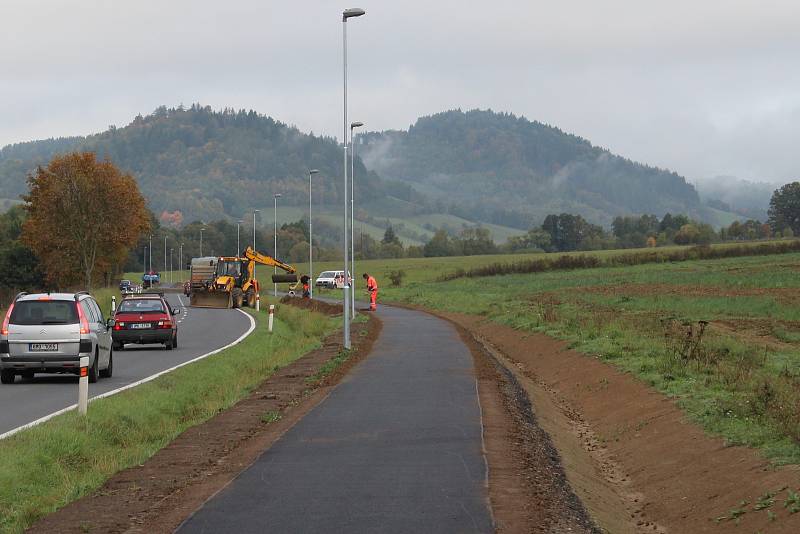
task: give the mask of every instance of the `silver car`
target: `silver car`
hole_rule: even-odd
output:
[[[20,293],[8,309],[0,331],[0,381],[4,384],[14,383],[17,374],[30,380],[37,373],[79,373],[81,356],[89,356],[89,382],[96,382],[99,377],[111,377],[113,370],[112,335],[113,319],[105,320],[101,310],[94,298],[87,292],[72,293],[50,293],[34,294]]]

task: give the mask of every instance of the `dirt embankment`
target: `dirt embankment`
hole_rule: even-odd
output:
[[[170,533],[190,514],[253,462],[311,409],[324,399],[333,386],[359,361],[368,354],[381,329],[380,320],[373,316],[360,330],[364,333],[353,337],[353,355],[330,374],[321,379],[317,378],[322,367],[341,352],[341,333],[333,334],[324,340],[323,346],[279,370],[259,386],[250,396],[201,425],[190,428],[143,464],[125,470],[113,476],[97,491],[68,505],[35,524],[29,532],[95,532],[112,533],[121,532]],[[341,314],[341,306],[330,306],[325,313]]]
[[[333,304],[315,299],[311,299],[289,296],[285,296],[279,301],[283,304],[288,304],[303,309],[309,310],[331,316],[336,315],[340,315],[342,312],[342,308],[341,304]]]
[[[725,533],[730,532],[800,533],[800,527],[800,503],[793,503],[790,492],[798,492],[800,477],[798,467],[773,467],[750,448],[727,446],[722,439],[707,435],[699,426],[689,422],[673,401],[636,379],[600,361],[568,349],[566,344],[540,334],[528,334],[472,316],[452,314],[445,316],[471,333],[489,356],[502,364],[527,393],[537,422],[553,441],[571,486],[599,526],[609,532]],[[498,521],[503,514],[496,506],[498,480],[489,454],[490,492]],[[526,491],[529,474],[522,477],[519,491]],[[512,437],[510,447],[519,448],[523,438]],[[491,428],[487,428],[487,448],[491,448]]]

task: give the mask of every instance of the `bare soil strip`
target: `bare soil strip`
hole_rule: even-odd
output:
[[[374,315],[360,329],[364,335],[353,335],[353,354],[331,374],[321,379],[315,378],[326,363],[338,355],[341,349],[341,334],[333,334],[324,341],[323,346],[279,370],[262,384],[247,398],[203,424],[189,429],[142,465],[118,473],[96,492],[74,502],[36,523],[29,531],[46,533],[55,532],[172,532],[189,514],[226,485],[326,396],[333,386],[361,359],[367,355],[381,328],[381,322]],[[341,313],[341,306],[326,306],[324,312],[331,314]],[[303,306],[301,299],[293,299]]]
[[[566,344],[543,335],[520,332],[473,316],[450,314],[446,316],[472,333],[516,379],[532,400],[536,420],[549,435],[558,450],[570,484],[601,528],[609,532],[723,533],[728,532],[800,533],[800,503],[794,508],[790,494],[800,489],[800,471],[797,466],[774,467],[749,448],[728,445],[720,438],[710,436],[686,418],[674,401],[608,364],[569,349]],[[530,476],[510,473],[511,485],[498,478],[490,455],[490,492],[499,524],[505,512],[493,502],[498,488],[525,493]],[[519,438],[511,438],[512,452],[524,442]],[[491,428],[487,428],[487,448],[492,447]]]

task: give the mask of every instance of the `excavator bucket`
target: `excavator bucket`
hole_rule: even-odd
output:
[[[296,274],[273,274],[272,279],[273,283],[297,283],[298,279]]]
[[[193,291],[191,294],[190,305],[194,307],[221,308],[232,308],[232,299],[230,293],[219,291],[214,292],[204,291]]]

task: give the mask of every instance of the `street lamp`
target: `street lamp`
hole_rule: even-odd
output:
[[[257,249],[256,248],[256,214],[261,211],[257,209],[253,209],[253,249],[254,253]],[[253,278],[257,280],[256,275],[256,264],[257,263],[253,262]],[[260,284],[259,287],[260,290]]]
[[[164,241],[164,272],[166,276],[167,268],[167,237],[165,234]]]
[[[174,248],[170,248],[170,283],[173,283],[173,256]]]
[[[351,184],[350,197],[350,254],[351,276],[355,281],[356,277],[354,247],[354,162],[356,154],[353,132],[353,129],[364,126],[363,122],[351,122],[350,129],[351,163],[350,186]],[[356,313],[355,300],[355,290],[354,288],[351,300],[352,308],[352,315],[354,319]]]
[[[150,234],[149,237],[149,244],[148,248],[149,252],[149,266],[148,273],[152,272],[152,234]]]
[[[342,19],[343,27],[343,143],[344,197],[343,230],[344,237],[343,244],[344,269],[345,281],[343,292],[343,347],[348,350],[351,348],[350,335],[350,319],[349,315],[350,283],[347,278],[348,266],[348,220],[347,213],[348,209],[347,150],[347,129],[348,125],[347,108],[347,19],[365,15],[365,10],[358,8],[350,8],[343,11]]]
[[[237,223],[237,253],[236,251],[237,256],[241,254],[240,241],[240,227],[242,223],[243,225],[243,220],[238,220]]]
[[[274,200],[274,241],[273,256],[276,260],[278,258],[277,249],[277,199],[283,196],[279,193],[273,194]],[[277,297],[277,283],[274,283],[274,296]],[[274,274],[277,274],[277,266],[274,266]]]
[[[203,233],[205,229],[206,228],[201,228],[200,231],[200,257],[203,257]]]
[[[312,236],[312,175],[320,172],[315,169],[309,171],[309,238],[309,262],[310,292],[310,298],[313,298],[313,289],[314,285],[313,272],[313,259]]]
[[[182,253],[184,244],[183,242],[180,243],[179,252],[179,269],[182,274],[183,268]]]

